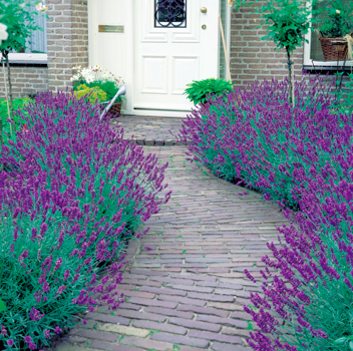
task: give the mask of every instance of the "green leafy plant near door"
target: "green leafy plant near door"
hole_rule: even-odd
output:
[[[186,89],[184,94],[186,94],[188,99],[196,105],[201,103],[202,104],[206,103],[208,98],[211,96],[221,96],[225,94],[229,93],[233,91],[232,85],[229,81],[222,79],[217,79],[212,78],[198,81],[193,81],[193,83],[187,84],[188,88]]]

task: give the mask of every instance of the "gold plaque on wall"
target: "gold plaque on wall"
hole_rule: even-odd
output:
[[[124,26],[122,25],[99,25],[98,27],[98,31],[100,32],[111,33],[124,33]]]

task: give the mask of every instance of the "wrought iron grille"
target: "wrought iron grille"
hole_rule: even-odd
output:
[[[162,27],[165,28],[185,28],[187,24],[187,0],[155,0],[155,27],[158,28]]]

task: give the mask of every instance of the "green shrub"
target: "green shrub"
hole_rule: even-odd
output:
[[[193,81],[193,83],[187,85],[189,88],[186,89],[184,94],[187,94],[188,99],[196,105],[200,103],[205,103],[210,95],[221,96],[228,93],[232,92],[232,85],[230,82],[223,79],[217,79],[212,78],[199,81]]]
[[[87,85],[83,84],[79,85],[77,85],[74,94],[77,99],[84,98],[86,98],[93,104],[97,102],[103,102],[107,101],[107,95],[103,90],[96,86],[92,87],[88,87]]]
[[[29,98],[18,98],[13,100],[14,118],[14,120],[16,124],[16,130],[18,130],[20,126],[25,124],[24,120],[20,118],[18,112],[24,113],[25,115],[29,115],[24,111],[25,107],[29,105],[33,100]],[[10,124],[8,121],[9,118],[7,105],[7,101],[3,99],[0,99],[0,115],[2,119],[3,125],[3,131],[9,135],[10,135]]]

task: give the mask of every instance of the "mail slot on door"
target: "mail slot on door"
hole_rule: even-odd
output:
[[[98,27],[98,31],[100,32],[111,33],[124,33],[124,26],[122,25],[99,25]]]

